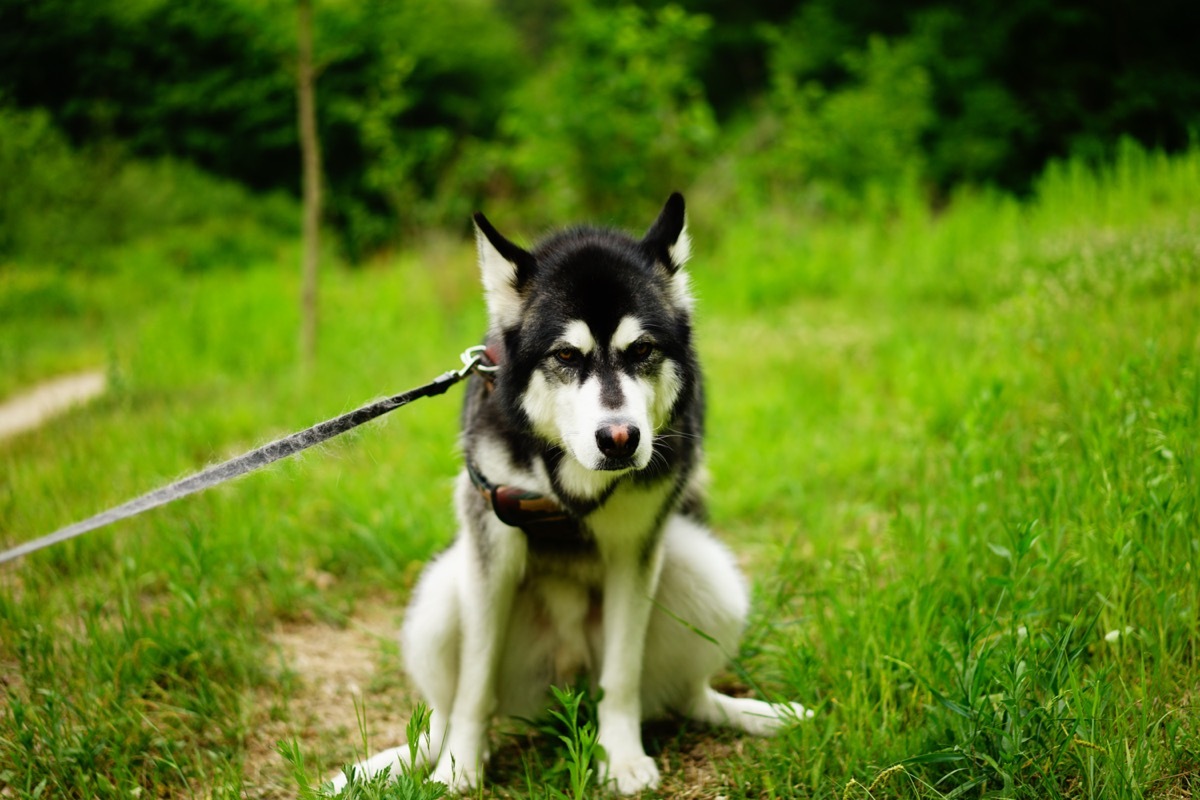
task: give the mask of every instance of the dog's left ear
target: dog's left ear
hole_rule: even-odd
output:
[[[658,217],[646,233],[641,243],[642,247],[672,273],[677,272],[686,262],[690,256],[690,238],[686,230],[686,219],[684,198],[678,191],[670,195]]]
[[[479,263],[490,317],[493,324],[500,328],[510,327],[520,321],[521,309],[521,292],[537,267],[533,255],[510,241],[498,232],[481,212],[474,216]]]

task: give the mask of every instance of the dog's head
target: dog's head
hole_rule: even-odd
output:
[[[611,230],[581,227],[554,234],[528,252],[502,236],[481,213],[475,216],[480,264],[490,318],[490,337],[503,343],[504,361],[495,386],[499,401],[514,414],[523,415],[536,435],[591,471],[644,470],[652,460],[655,436],[668,428],[683,399],[691,395],[696,374],[690,327],[691,297],[683,265],[690,254],[683,197],[675,192],[641,240]]]

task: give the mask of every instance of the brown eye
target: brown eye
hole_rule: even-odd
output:
[[[640,361],[646,360],[652,353],[654,349],[653,345],[648,342],[637,342],[628,350],[635,360]]]
[[[556,360],[565,365],[574,366],[579,362],[580,356],[580,352],[573,348],[562,348],[555,353]]]

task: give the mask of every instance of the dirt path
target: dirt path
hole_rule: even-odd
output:
[[[0,440],[11,437],[39,426],[47,420],[91,399],[103,393],[106,387],[106,377],[103,371],[95,370],[60,377],[43,383],[0,404]]]
[[[283,625],[270,636],[281,659],[295,682],[287,708],[278,708],[279,698],[263,691],[256,701],[257,714],[266,719],[249,740],[245,772],[245,796],[254,800],[294,799],[298,790],[287,765],[276,750],[277,741],[296,737],[307,756],[312,777],[329,778],[342,762],[357,760],[355,750],[362,751],[363,745],[357,714],[365,714],[370,749],[400,745],[415,700],[403,680],[397,641],[402,604],[384,603],[363,604],[343,628],[317,623]],[[320,765],[312,763],[318,757],[334,760]]]

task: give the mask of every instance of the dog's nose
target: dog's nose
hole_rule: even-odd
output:
[[[597,446],[603,455],[610,458],[628,458],[636,451],[640,438],[639,429],[634,425],[622,422],[623,423],[602,424],[596,432]]]

